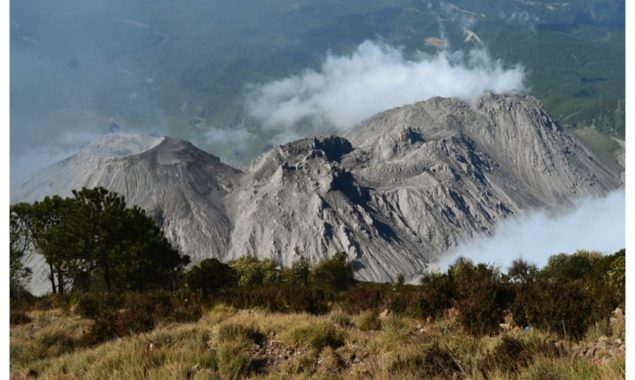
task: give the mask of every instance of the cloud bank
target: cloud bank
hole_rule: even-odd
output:
[[[308,123],[314,125],[327,124],[339,130],[344,130],[377,113],[394,107],[438,96],[455,97],[469,101],[488,91],[499,93],[518,93],[524,90],[525,73],[522,66],[505,67],[501,61],[493,59],[484,48],[473,49],[467,53],[443,50],[434,55],[418,52],[413,59],[408,59],[400,49],[383,44],[367,41],[359,45],[355,51],[349,55],[339,56],[328,54],[319,70],[306,70],[300,74],[251,87],[246,104],[248,114],[261,122],[264,128],[272,130],[289,130]]]
[[[562,214],[551,215],[544,211],[533,211],[522,218],[510,219],[499,224],[493,236],[477,238],[459,246],[441,259],[437,265],[443,271],[461,255],[474,261],[499,265],[504,269],[508,268],[512,261],[520,257],[539,266],[546,265],[549,256],[560,253],[572,253],[580,249],[613,253],[625,247],[625,192],[623,189],[612,192],[604,198],[589,198],[578,201],[573,210]]]

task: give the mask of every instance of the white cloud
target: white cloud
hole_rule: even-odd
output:
[[[572,253],[580,249],[601,251],[607,253],[613,253],[625,247],[625,193],[622,189],[612,192],[604,198],[589,198],[578,201],[571,211],[554,215],[550,214],[545,211],[531,211],[526,217],[510,219],[499,224],[493,236],[476,238],[461,245],[443,257],[437,265],[444,270],[461,255],[476,262],[488,263],[499,265],[504,269],[508,268],[513,260],[521,257],[528,261],[541,266],[546,264],[549,256],[560,253]]]
[[[326,124],[340,130],[344,130],[377,113],[390,108],[423,100],[436,96],[460,98],[466,100],[472,100],[486,91],[498,93],[515,93],[524,91],[524,69],[520,64],[506,69],[501,61],[492,59],[488,52],[481,48],[472,50],[468,53],[443,51],[435,55],[418,53],[415,59],[407,59],[401,50],[387,45],[365,41],[351,55],[337,56],[328,54],[319,71],[307,70],[300,74],[252,87],[246,103],[247,112],[262,123],[264,128],[272,130],[297,129],[301,124],[321,125]]]

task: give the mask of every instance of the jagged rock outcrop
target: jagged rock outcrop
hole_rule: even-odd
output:
[[[473,104],[454,99],[436,98],[383,112],[362,123],[342,137],[331,136],[308,138],[273,148],[258,158],[244,171],[234,169],[188,143],[169,138],[154,138],[146,136],[112,135],[42,172],[12,191],[12,200],[35,200],[49,194],[68,195],[73,188],[99,185],[124,194],[129,202],[141,206],[154,216],[174,244],[196,261],[206,257],[216,257],[227,260],[243,255],[275,258],[287,266],[302,255],[313,262],[339,251],[346,251],[353,262],[358,278],[379,281],[392,280],[396,274],[414,275],[424,269],[428,262],[464,240],[479,234],[492,232],[499,220],[534,207],[556,208],[565,207],[578,197],[600,196],[621,185],[620,174],[604,165],[576,139],[552,120],[535,98],[524,96],[501,96],[486,94]]]

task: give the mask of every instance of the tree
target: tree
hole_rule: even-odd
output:
[[[322,260],[314,267],[310,274],[310,282],[316,286],[329,288],[336,291],[340,291],[348,288],[354,284],[354,274],[351,263],[348,260],[348,255],[344,252],[338,252],[333,257]]]
[[[524,260],[519,258],[512,261],[512,263],[507,273],[510,281],[524,283],[531,279],[535,278],[538,273],[538,268],[534,265]]]
[[[213,294],[230,288],[236,285],[236,273],[229,265],[225,264],[214,258],[210,258],[202,261],[187,272],[185,276],[187,286],[193,290],[201,291],[207,294]]]
[[[244,256],[230,262],[229,264],[236,272],[238,280],[238,285],[242,287],[255,287],[265,285],[274,285],[280,280],[281,270],[280,272],[278,262],[272,259],[266,259],[262,261],[250,256]]]
[[[152,219],[147,216],[143,210],[138,207],[127,208],[124,197],[103,188],[88,189],[84,188],[80,191],[73,191],[74,212],[69,220],[73,232],[71,240],[77,242],[77,256],[86,258],[90,261],[89,270],[89,283],[101,279],[101,285],[107,290],[141,290],[158,287],[173,287],[179,274],[189,262],[189,257],[180,255],[172,247]]]
[[[460,320],[465,329],[473,335],[491,334],[496,331],[503,318],[504,313],[513,300],[513,295],[506,283],[501,277],[499,270],[495,267],[483,264],[474,265],[471,261],[460,257],[448,270],[448,275],[452,282],[456,293],[455,306],[459,311]]]
[[[603,257],[600,253],[580,250],[571,255],[563,253],[551,256],[548,261],[548,263],[541,272],[544,277],[553,281],[581,280],[594,273],[596,265],[601,262]]]
[[[295,261],[292,266],[284,270],[283,275],[284,281],[287,285],[292,286],[296,286],[307,287],[308,285],[310,270],[310,266],[308,261],[304,257],[300,257],[300,259]]]
[[[10,298],[13,299],[17,298],[25,292],[24,284],[29,281],[31,274],[31,269],[26,266],[24,262],[28,252],[32,245],[30,238],[30,228],[28,224],[28,220],[19,216],[23,214],[20,209],[25,206],[19,205],[16,208],[12,207],[10,211]]]
[[[625,271],[626,267],[625,260],[625,249],[622,249],[613,255],[607,275],[607,285],[615,296],[619,305],[623,307],[625,300]]]
[[[65,289],[71,287],[75,289],[140,290],[155,287],[167,287],[174,286],[177,278],[189,261],[189,257],[180,255],[171,246],[161,231],[142,209],[137,207],[127,208],[124,197],[103,188],[75,190],[72,198],[47,197],[40,203],[15,205],[11,214],[30,228],[21,237],[33,242],[33,247],[43,255],[50,268],[50,280],[54,293],[63,293]]]
[[[24,255],[28,253],[37,251],[43,255],[49,267],[49,278],[53,293],[63,293],[65,286],[65,271],[68,267],[64,263],[66,251],[63,237],[55,234],[56,230],[63,221],[63,216],[67,210],[69,201],[58,196],[47,197],[42,201],[31,204],[21,203],[11,206],[11,218],[14,225],[14,235],[12,245],[18,255]]]

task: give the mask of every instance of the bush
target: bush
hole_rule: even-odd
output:
[[[237,288],[223,298],[224,302],[238,308],[263,308],[273,312],[307,312],[313,314],[322,314],[328,312],[328,306],[325,293],[321,289],[311,288],[294,288],[283,286],[265,286],[267,287],[249,288]]]
[[[393,362],[388,365],[388,369],[392,375],[399,375],[403,377],[404,373],[411,374],[406,378],[435,379],[450,379],[460,377],[461,369],[449,351],[443,348],[436,342],[425,348],[423,352],[408,352],[400,353]]]
[[[517,372],[520,368],[528,366],[532,361],[532,352],[521,340],[508,336],[504,336],[499,344],[481,360],[480,369],[484,376],[487,377],[487,373],[497,369],[499,369],[506,373],[513,372]]]
[[[445,349],[441,348],[439,344],[435,342],[425,350],[422,359],[418,366],[422,378],[431,378],[439,376],[442,378],[453,378],[462,370],[455,360],[452,354]]]
[[[261,261],[253,257],[243,256],[229,263],[231,267],[235,272],[238,286],[243,287],[253,288],[265,285],[269,286],[277,284],[280,282],[281,274],[278,263],[274,260],[268,259]]]
[[[345,328],[351,326],[351,320],[348,314],[347,314],[340,310],[332,310],[329,315],[329,320],[341,327]]]
[[[378,317],[377,313],[374,311],[365,311],[360,314],[356,320],[356,324],[359,329],[363,331],[371,331],[380,330],[382,326],[381,322]]]
[[[384,289],[385,285],[381,284],[363,283],[360,282],[350,289],[339,293],[337,297],[337,305],[349,314],[357,314],[366,310],[378,310],[386,304],[387,293]]]
[[[563,254],[554,255],[549,258],[548,263],[541,272],[541,276],[546,279],[555,280],[560,282],[585,279],[596,272],[594,269],[603,259],[603,255],[597,252],[579,251],[571,255]]]
[[[150,330],[154,329],[156,323],[151,309],[141,306],[143,307],[137,307],[121,310],[115,313],[112,321],[114,333],[119,337],[150,331]]]
[[[119,308],[123,306],[124,298],[122,295],[118,295],[114,293],[94,293],[83,293],[73,296],[71,301],[74,311],[83,318],[96,319],[114,313]]]
[[[438,318],[443,316],[444,311],[452,307],[452,302],[455,296],[453,285],[448,276],[444,274],[431,273],[424,276],[421,280],[421,287],[419,299],[419,315],[424,318]]]
[[[82,338],[82,344],[88,346],[100,344],[109,340],[113,339],[117,337],[117,333],[114,327],[114,315],[109,315],[109,316],[98,318],[94,322],[86,332]]]
[[[455,307],[459,310],[459,319],[464,328],[472,335],[492,334],[498,331],[499,325],[503,320],[505,311],[513,300],[513,294],[508,283],[502,280],[497,270],[484,264],[473,265],[470,261],[461,258],[448,270],[449,278],[453,280],[456,291]]]
[[[404,314],[416,317],[420,316],[420,303],[421,287],[417,286],[401,284],[403,285],[397,285],[392,287],[389,297],[389,301],[387,309],[392,312],[398,314]]]
[[[503,321],[505,311],[512,299],[506,286],[490,279],[481,283],[474,284],[474,288],[470,291],[458,299],[455,304],[459,314],[459,320],[461,324],[467,332],[473,335],[489,335],[497,333],[499,328],[499,324]]]
[[[618,306],[623,308],[625,303],[625,270],[626,266],[625,259],[625,250],[623,249],[613,255],[607,274],[607,284],[612,294],[615,295]]]
[[[308,326],[298,327],[292,330],[289,335],[289,340],[294,344],[302,345],[309,348],[313,348],[319,350],[327,346],[334,348],[342,346],[345,342],[344,335],[339,331],[332,324],[322,322]]]
[[[38,337],[37,343],[40,350],[39,357],[42,359],[55,357],[74,350],[76,346],[76,341],[65,332],[52,332]]]
[[[282,273],[282,282],[288,286],[301,287],[307,287],[308,285],[310,271],[310,267],[308,261],[303,257],[293,263],[291,267],[283,270]]]
[[[526,285],[520,288],[512,306],[512,311],[516,319],[522,319],[515,316],[524,316],[528,323],[540,329],[556,333],[561,336],[579,339],[583,336],[592,321],[592,302],[580,281],[573,281],[557,282],[540,280]]]
[[[217,293],[235,286],[237,282],[236,280],[237,274],[231,266],[225,264],[214,258],[210,258],[202,261],[191,269],[185,275],[185,280],[189,289],[202,292],[205,294],[212,294]]]
[[[248,349],[244,342],[237,342],[231,341],[221,343],[216,351],[217,363],[220,374],[223,379],[237,379],[245,377],[247,373],[249,361],[249,356]]]
[[[343,252],[339,252],[332,257],[321,261],[312,269],[309,276],[311,284],[317,287],[322,287],[336,291],[340,291],[349,288],[355,283],[353,271],[351,263],[348,260],[347,254]]]
[[[235,323],[227,323],[219,326],[217,334],[217,338],[219,342],[228,341],[249,341],[261,345],[265,339],[265,335],[260,332],[254,325],[250,326],[246,326]]]

